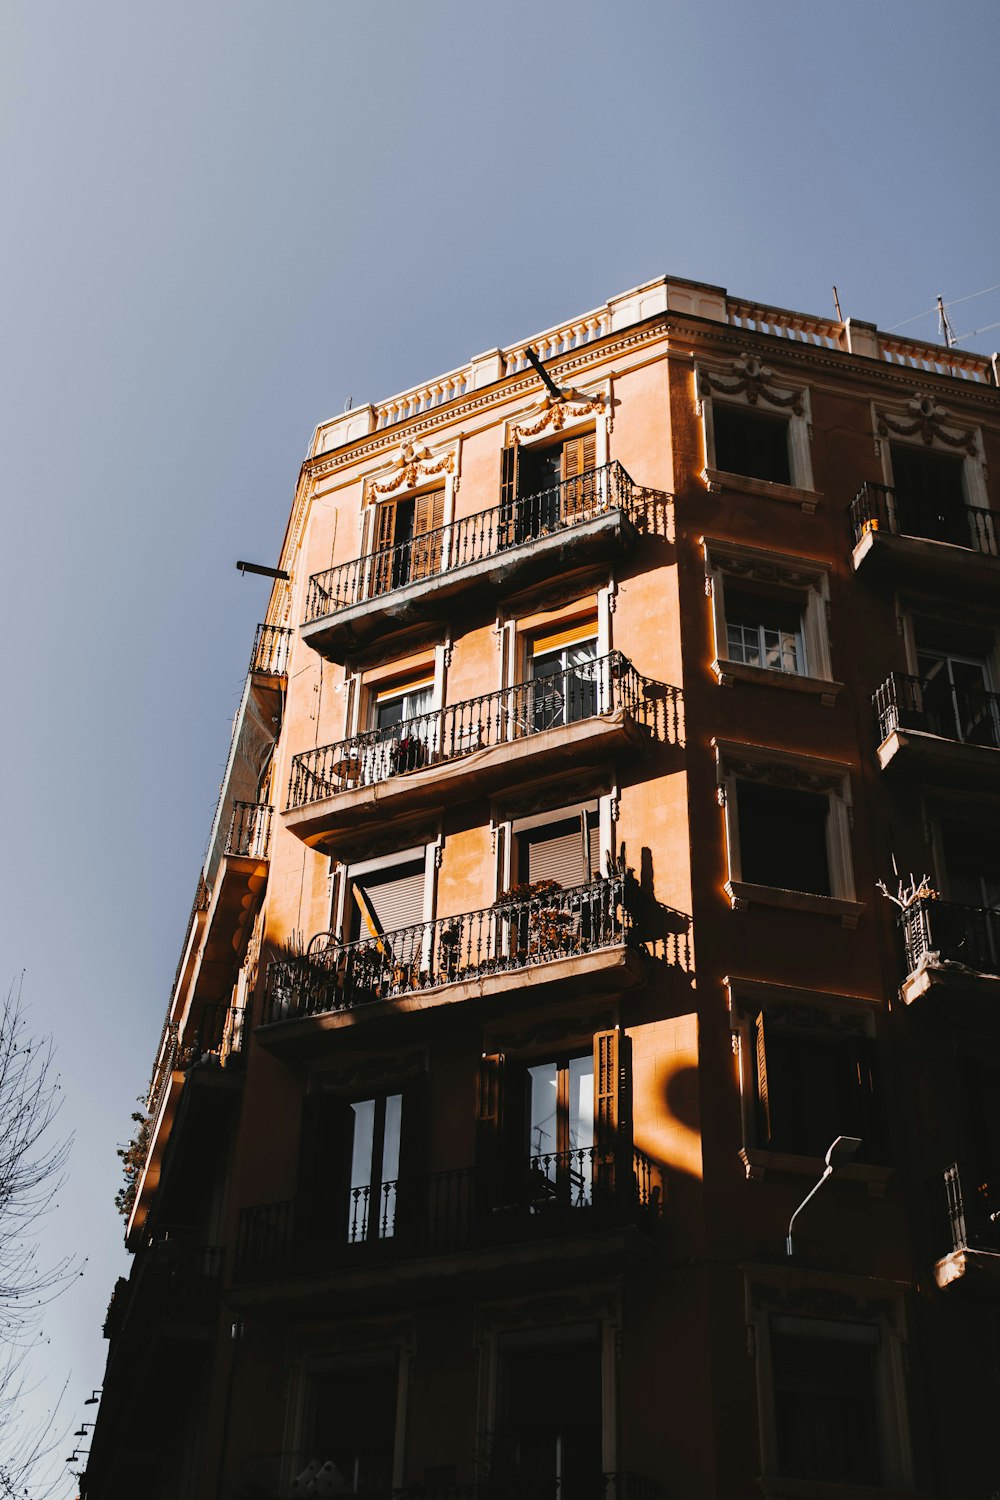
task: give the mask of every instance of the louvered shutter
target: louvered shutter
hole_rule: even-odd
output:
[[[445,492],[443,488],[415,497],[412,556],[410,581],[428,577],[438,572],[441,564],[441,534],[421,540],[428,533],[438,533],[443,524]]]
[[[392,571],[392,549],[395,538],[397,504],[393,500],[379,504],[376,509],[373,548],[374,557],[372,565],[371,592],[377,594],[385,591],[391,587]]]
[[[396,867],[384,872],[375,872],[355,880],[354,886],[363,914],[366,905],[375,919],[379,935],[419,924],[423,921],[424,865],[420,862]]]
[[[623,1112],[623,1048],[620,1030],[595,1033],[593,1043],[594,1110],[594,1160],[593,1179],[595,1202],[600,1206],[613,1200],[616,1189],[616,1170],[622,1142]]]
[[[308,1254],[308,1245],[318,1242],[333,1244],[345,1238],[349,1188],[349,1106],[333,1094],[321,1092],[307,1095],[303,1103],[296,1198],[295,1234]]]
[[[483,1054],[480,1065],[477,1131],[477,1155],[480,1205],[487,1209],[503,1201],[504,1191],[502,1184],[503,1168],[501,1131],[502,1127],[502,1097],[504,1070],[503,1053]]]
[[[570,520],[580,519],[593,506],[596,460],[596,434],[592,432],[566,441],[562,450],[563,508],[563,518]]]
[[[501,457],[500,515],[498,530],[498,546],[510,546],[515,540],[515,515],[517,464],[517,447],[513,445],[503,449]]]
[[[759,1108],[760,1130],[763,1144],[769,1144],[773,1137],[771,1101],[768,1076],[765,1012],[758,1013],[756,1024],[756,1064],[757,1098]]]
[[[583,837],[580,819],[575,817],[520,836],[527,841],[526,877],[529,882],[553,880],[567,890],[585,883],[587,879],[584,863]]]

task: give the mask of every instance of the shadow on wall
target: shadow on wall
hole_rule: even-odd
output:
[[[625,845],[621,844],[620,865],[628,878],[634,881],[637,896],[635,912],[638,930],[645,950],[652,956],[687,972],[692,972],[691,916],[666,905],[655,898],[655,882],[652,851],[646,846],[642,847],[640,855],[640,874],[636,882],[634,868],[627,865]]]

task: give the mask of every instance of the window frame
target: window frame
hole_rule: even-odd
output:
[[[726,869],[724,889],[734,911],[744,910],[750,904],[767,905],[837,917],[845,927],[855,927],[865,904],[856,899],[850,831],[852,806],[850,768],[846,764],[789,752],[778,748],[736,742],[714,737],[711,743],[716,755],[717,797],[724,814]],[[738,810],[738,782],[743,779],[810,791],[827,796],[826,843],[830,895],[759,885],[743,879]]]
[[[986,477],[986,458],[981,428],[955,419],[947,408],[938,406],[934,398],[918,389],[911,398],[871,401],[871,415],[876,454],[881,466],[883,484],[896,491],[891,452],[892,445],[911,448],[919,453],[928,450],[961,460],[965,507],[989,511],[991,507]]]
[[[881,1475],[878,1486],[860,1485],[865,1492],[911,1490],[913,1477],[905,1377],[907,1334],[904,1306],[898,1285],[860,1276],[820,1275],[756,1265],[745,1272],[745,1313],[749,1346],[755,1360],[758,1425],[763,1489],[768,1493],[808,1496],[842,1489],[854,1494],[855,1482],[811,1479],[781,1475],[774,1395],[774,1374],[771,1333],[773,1317],[802,1317],[833,1327],[851,1325],[876,1328],[878,1336],[874,1373]]]
[[[771,982],[726,975],[723,981],[727,994],[739,1091],[741,1141],[738,1153],[747,1181],[762,1181],[770,1171],[816,1178],[823,1169],[823,1156],[779,1150],[759,1138],[759,1099],[756,1050],[756,1019],[762,1011],[781,1029],[833,1040],[855,1039],[877,1045],[875,1002],[858,996],[803,989]],[[853,1159],[838,1168],[838,1179],[865,1183],[870,1197],[882,1197],[895,1168],[886,1163]],[[885,1144],[889,1148],[885,1084],[882,1079],[878,1097]]]
[[[831,563],[702,535],[700,542],[705,558],[706,592],[711,602],[714,656],[710,667],[720,686],[730,687],[739,682],[800,692],[818,697],[823,706],[833,707],[842,685],[833,677],[829,629]],[[745,589],[748,594],[759,592],[762,601],[771,595],[779,605],[799,607],[804,670],[796,673],[737,662],[728,657],[727,587]]]
[[[297,1439],[284,1461],[283,1487],[290,1486],[301,1457],[309,1427],[315,1418],[316,1383],[324,1374],[377,1364],[395,1365],[396,1377],[392,1466],[392,1489],[402,1488],[405,1474],[406,1424],[413,1345],[412,1333],[405,1331],[393,1337],[395,1331],[389,1326],[372,1325],[371,1337],[378,1341],[355,1346],[357,1335],[354,1325],[345,1325],[343,1350],[337,1349],[335,1333],[327,1353],[303,1353],[293,1367],[289,1393],[287,1426]]]
[[[695,366],[696,410],[701,418],[704,462],[702,476],[709,491],[735,490],[798,504],[804,514],[814,514],[822,494],[815,490],[811,452],[811,403],[808,385],[787,382],[784,373],[780,384],[776,381],[774,371],[753,355],[746,353],[729,362],[698,361]],[[716,461],[715,402],[786,418],[788,424],[789,484],[721,469]]]

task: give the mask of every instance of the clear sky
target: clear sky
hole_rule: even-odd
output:
[[[21,970],[37,1026],[54,1032],[75,1146],[70,1180],[47,1230],[53,1256],[69,1245],[90,1257],[85,1275],[55,1310],[40,1367],[42,1405],[68,1372],[74,1426],[106,1357],[99,1326],[124,1257],[113,1201],[130,1112],[148,1079],[228,747],[229,730],[268,585],[236,574],[236,558],[275,562],[300,462],[314,424],[353,403],[379,399],[594,306],[664,272],[723,285],[737,295],[832,317],[834,282],[845,314],[890,326],[998,284],[999,0],[613,0],[410,0],[169,0],[0,0],[1,408],[8,669],[2,927],[9,976]],[[952,307],[956,335],[1000,321],[1000,290]],[[984,353],[1000,345],[999,329],[961,340]],[[930,313],[902,331],[935,337]]]

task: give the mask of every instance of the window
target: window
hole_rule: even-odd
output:
[[[504,514],[502,523],[508,545],[552,532],[563,526],[584,520],[602,508],[603,489],[596,463],[596,434],[592,431],[555,443],[515,445],[503,450],[501,501]]]
[[[629,1170],[619,1156],[626,1139],[628,1040],[617,1030],[595,1034],[589,1051],[528,1059],[489,1053],[483,1057],[480,1088],[480,1164],[484,1171],[487,1198],[498,1206],[518,1207],[532,1217],[552,1209],[609,1208],[614,1200],[615,1170]]]
[[[715,654],[712,669],[722,686],[743,682],[780,687],[817,695],[827,707],[835,702],[840,684],[832,680],[828,622],[829,594],[829,566],[823,562],[703,536],[707,588],[711,601]]]
[[[967,547],[972,544],[963,479],[964,461],[959,455],[921,446],[892,442],[889,446],[897,529],[905,534]]]
[[[307,1095],[303,1107],[297,1198],[297,1232],[303,1248],[316,1263],[331,1262],[342,1248],[363,1246],[393,1239],[397,1235],[404,1103],[402,1091],[351,1100],[328,1090]],[[415,1113],[411,1099],[407,1117]],[[413,1122],[408,1125],[412,1139]]]
[[[797,1018],[799,1025],[811,1023],[809,1030],[797,1030],[794,1022],[760,1010],[754,1024],[754,1068],[755,1141],[759,1147],[785,1154],[821,1158],[838,1135],[858,1137],[861,1141],[857,1161],[882,1164],[886,1157],[884,1119],[880,1096],[876,1043],[868,1035],[817,1029],[817,1016],[804,1012]]]
[[[362,779],[365,784],[384,779],[388,776],[417,769],[426,764],[434,746],[437,723],[436,715],[431,712],[434,699],[434,679],[430,676],[403,686],[396,684],[375,690],[372,697],[372,734],[366,737],[363,753],[365,764]]]
[[[792,601],[765,598],[727,589],[726,598],[727,657],[731,661],[754,667],[793,673],[804,673],[806,669],[803,649],[801,612]]]
[[[418,495],[380,502],[375,509],[369,594],[380,594],[437,573],[441,566],[441,531],[444,515],[445,490],[441,488]]]
[[[855,899],[849,830],[850,784],[847,766],[776,749],[716,739],[720,802],[724,808],[728,870],[726,891],[737,910],[751,902],[795,908],[839,916],[845,925],[854,925],[862,908]]]
[[[742,879],[755,884],[824,895],[831,894],[827,847],[828,799],[822,794],[758,782],[736,780]]]
[[[537,638],[531,643],[530,678],[533,685],[531,697],[531,720],[534,731],[557,727],[592,717],[599,711],[599,703],[606,695],[599,695],[596,663],[597,655],[596,622],[589,623]]]
[[[602,1366],[600,1329],[586,1325],[558,1330],[502,1335],[498,1346],[496,1436],[490,1463],[490,1478],[500,1493],[517,1495],[525,1500],[551,1500],[556,1495],[572,1500],[601,1500],[605,1493],[602,1475]]]
[[[918,647],[917,657],[922,725],[928,732],[966,743],[995,747],[1000,746],[1000,704],[990,689],[990,677],[987,663],[981,659]]]
[[[789,423],[787,417],[775,415],[747,407],[716,401],[713,407],[715,451],[715,469],[786,485],[792,484],[789,450]]]
[[[773,1382],[773,1405],[779,1473],[784,1477],[880,1485],[883,1469],[880,1450],[878,1385],[879,1329],[865,1323],[841,1323],[814,1318],[773,1315],[770,1321],[770,1341]]]
[[[386,1353],[316,1374],[310,1383],[305,1451],[312,1455],[311,1462],[300,1477],[302,1494],[318,1469],[323,1468],[322,1483],[328,1481],[329,1487],[318,1492],[332,1494],[386,1494],[392,1487],[398,1376],[395,1355]]]
[[[425,861],[421,858],[352,875],[350,883],[352,902],[348,923],[348,941],[370,936],[379,937],[419,924],[423,919],[425,879]]]
[[[551,880],[568,890],[600,877],[600,827],[597,804],[590,804],[571,817],[514,828],[517,853],[517,879],[519,883]]]

